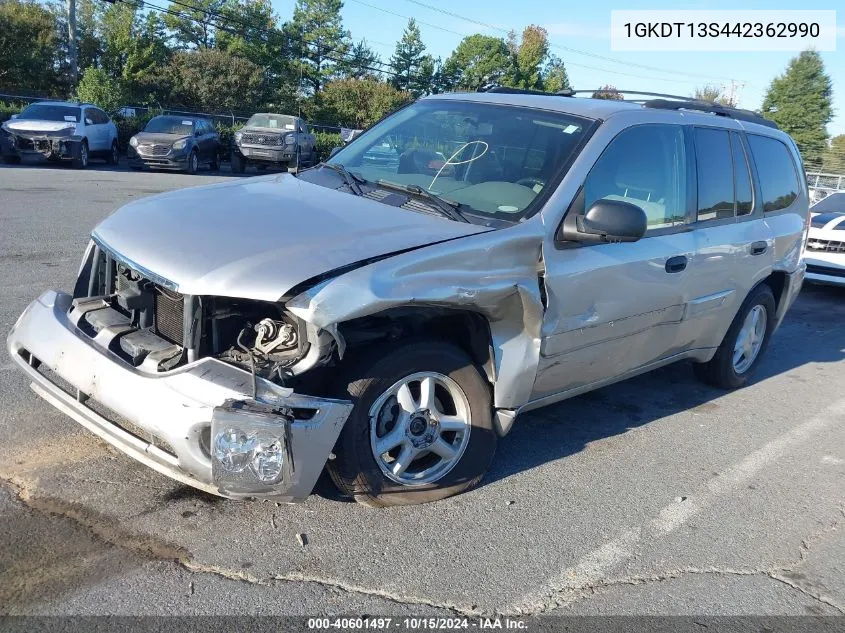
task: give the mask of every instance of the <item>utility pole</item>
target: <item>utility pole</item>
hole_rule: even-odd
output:
[[[69,53],[70,60],[71,82],[74,90],[78,82],[78,67],[76,17],[76,0],[67,0],[68,12],[68,31]]]

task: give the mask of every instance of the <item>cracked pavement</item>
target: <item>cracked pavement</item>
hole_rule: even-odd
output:
[[[0,613],[19,614],[483,614],[554,614],[845,615],[845,320],[845,290],[807,286],[776,336],[754,384],[738,392],[724,393],[696,383],[687,364],[679,364],[524,416],[500,445],[492,470],[477,490],[440,503],[376,511],[336,499],[326,481],[304,505],[227,501],[186,488],[125,458],[35,396],[4,352],[0,369]],[[0,167],[0,265],[3,271],[0,328],[3,337],[25,306],[45,288],[70,288],[91,227],[121,203],[159,191],[215,181],[225,176],[131,173],[95,165],[85,172],[53,167]]]

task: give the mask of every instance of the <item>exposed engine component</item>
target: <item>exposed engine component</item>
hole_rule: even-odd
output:
[[[296,329],[292,324],[265,318],[260,321],[254,328],[256,333],[254,348],[267,356],[279,348],[287,349],[295,346],[297,338]]]

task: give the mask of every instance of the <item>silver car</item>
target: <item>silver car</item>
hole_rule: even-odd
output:
[[[315,168],[165,193],[123,206],[94,229],[72,294],[47,291],[27,308],[8,337],[9,352],[43,398],[133,458],[179,481],[222,496],[306,499],[324,467],[342,493],[373,507],[433,501],[469,489],[484,476],[500,439],[523,413],[682,359],[692,360],[698,377],[721,388],[745,385],[801,286],[805,268],[801,257],[808,228],[808,192],[799,154],[791,138],[751,113],[675,99],[637,103],[495,91],[427,97],[389,116]],[[366,160],[381,146],[396,149],[396,161]]]

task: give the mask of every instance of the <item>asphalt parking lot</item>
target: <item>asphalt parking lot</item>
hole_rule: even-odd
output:
[[[526,415],[500,444],[494,466],[478,490],[428,506],[374,510],[333,498],[327,485],[300,506],[221,500],[179,485],[116,452],[35,396],[3,350],[0,368],[0,613],[19,614],[466,614],[845,614],[845,289],[806,286],[775,338],[754,385],[729,394],[696,383],[689,365],[681,364]],[[0,167],[0,331],[4,337],[25,306],[45,288],[71,288],[90,229],[102,218],[125,202],[166,190],[215,182],[230,177],[223,174],[135,173],[94,163],[85,171],[46,166]]]

